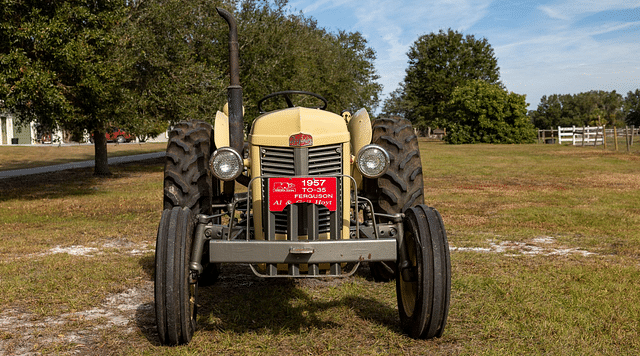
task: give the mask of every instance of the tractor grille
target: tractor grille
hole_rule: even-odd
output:
[[[262,175],[269,176],[295,176],[295,170],[294,153],[293,149],[289,148],[263,147],[261,150],[261,167]]]
[[[293,148],[271,147],[261,147],[261,170],[263,176],[333,176],[342,174],[342,144],[325,146]],[[280,212],[274,212],[275,218],[275,232],[281,234],[287,234],[287,219],[289,207]],[[318,210],[319,220],[319,233],[326,233],[330,231],[330,212],[325,206],[320,206]],[[262,195],[267,198],[267,180],[262,180]],[[266,221],[266,215],[268,211],[267,199],[265,197],[263,210],[265,213],[263,221]],[[304,221],[300,220],[300,231],[303,236],[305,230]],[[338,195],[341,196],[341,180],[338,180]],[[342,203],[337,203],[340,211]]]
[[[326,146],[312,147],[308,149],[308,176],[329,176],[342,174],[342,156],[341,152],[342,148],[341,145],[334,145],[330,146]]]
[[[275,216],[275,232],[279,234],[287,234],[287,216],[289,211],[289,207],[287,207],[281,212],[274,212]],[[319,233],[328,233],[330,230],[330,212],[325,206],[320,206],[318,210],[319,224]],[[300,229],[302,235],[306,234],[303,229]],[[301,220],[301,222],[305,220]]]

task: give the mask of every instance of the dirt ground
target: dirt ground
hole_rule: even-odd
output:
[[[53,316],[41,317],[23,310],[9,308],[0,312],[0,355],[40,355],[47,345],[57,345],[56,349],[44,353],[78,355],[94,354],[99,355],[111,353],[103,348],[102,340],[104,333],[115,330],[124,338],[132,334],[142,334],[147,341],[154,345],[158,345],[158,336],[156,331],[153,295],[153,280],[141,280],[138,286],[117,294],[110,295],[100,304],[91,309]],[[291,284],[308,288],[333,286],[350,282],[354,277],[335,279],[266,280],[255,276],[246,265],[225,265],[216,286],[217,290],[228,290],[238,294],[238,289],[254,288],[262,285]],[[451,252],[462,251],[471,251],[479,253],[503,253],[507,255],[575,255],[589,256],[595,253],[576,248],[565,248],[558,245],[553,237],[539,237],[526,242],[517,242],[503,241],[496,243],[489,239],[484,247],[450,247]],[[122,253],[153,259],[154,243],[134,244],[121,239],[98,246],[84,246],[56,247],[42,254],[65,254],[90,257],[100,254],[103,250],[116,248]],[[357,275],[369,276],[368,267],[364,265],[358,270]]]

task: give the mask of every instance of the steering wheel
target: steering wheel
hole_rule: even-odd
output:
[[[260,99],[257,104],[258,109],[261,114],[266,112],[262,107],[263,102],[274,97],[283,96],[287,104],[290,108],[295,106],[291,100],[290,95],[293,94],[297,94],[301,95],[312,96],[322,101],[324,103],[318,107],[314,107],[312,108],[323,110],[327,108],[328,103],[326,99],[320,95],[315,93],[303,91],[288,90],[286,91],[274,92]]]

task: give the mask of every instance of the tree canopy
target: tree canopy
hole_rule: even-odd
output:
[[[8,108],[14,111],[20,123],[38,121],[42,126],[52,128],[58,125],[71,129],[84,128],[96,135],[96,174],[107,174],[106,161],[106,139],[103,134],[108,126],[119,123],[124,119],[116,109],[122,100],[122,68],[110,55],[119,42],[113,31],[121,22],[125,11],[124,2],[98,0],[92,1],[17,1],[1,0],[0,5],[0,95]]]
[[[228,83],[225,73],[226,69],[225,52],[228,30],[224,21],[217,13],[213,2],[200,0],[149,0],[130,4],[127,20],[117,29],[121,42],[114,55],[125,69],[125,76],[122,84],[127,92],[127,97],[120,107],[131,119],[132,126],[130,130],[138,134],[156,135],[165,130],[169,124],[192,119],[210,121],[221,107]]]
[[[421,36],[411,47],[408,53],[409,63],[404,81],[399,88],[385,103],[383,110],[384,114],[400,114],[411,121],[417,126],[422,128],[435,125],[449,121],[451,117],[447,106],[452,97],[453,91],[458,87],[466,85],[469,81],[478,79],[491,84],[499,84],[499,68],[492,48],[485,38],[477,39],[472,35],[464,35],[451,29]]]
[[[522,143],[531,142],[536,137],[534,128],[527,117],[525,96],[507,92],[499,81],[499,68],[492,48],[486,39],[477,39],[472,35],[465,35],[449,29],[421,36],[413,45],[408,53],[409,63],[404,80],[385,102],[382,110],[384,115],[400,115],[410,120],[416,126],[423,129],[429,126],[433,126],[447,129],[445,140],[450,143]]]
[[[0,97],[22,122],[37,121],[41,126],[93,131],[96,142],[96,174],[108,173],[106,162],[106,140],[101,140],[107,127],[117,126],[142,136],[164,131],[169,123],[191,119],[212,120],[225,101],[228,82],[228,27],[216,12],[213,2],[200,0],[93,1],[71,0],[55,1],[20,1],[0,0]],[[287,1],[229,0],[216,4],[232,11],[238,22],[240,53],[240,70],[248,121],[257,116],[256,103],[263,96],[275,91],[296,89],[316,92],[329,99],[329,109],[338,112],[344,109],[375,108],[381,88],[374,66],[375,54],[359,32],[329,33],[312,19],[290,12]]]
[[[227,100],[226,89],[228,82],[228,29],[224,20],[218,15],[212,2],[201,0],[179,0],[157,1],[147,0],[134,8],[122,31],[127,47],[120,48],[121,60],[129,68],[126,86],[130,95],[127,108],[131,116],[161,119],[167,122],[195,119],[210,121]],[[302,90],[316,92],[329,100],[328,110],[337,112],[365,107],[371,111],[377,104],[381,87],[374,66],[375,54],[359,32],[330,33],[318,26],[313,19],[289,12],[286,1],[271,2],[246,0],[236,6],[234,2],[222,6],[230,10],[237,20],[239,40],[240,74],[247,124],[258,115],[257,101],[271,92],[286,90]]]
[[[636,127],[640,127],[640,89],[636,89],[635,91],[629,91],[627,95],[623,104],[625,116],[626,123],[630,125],[635,125]]]
[[[446,107],[450,114],[449,119],[445,124],[447,131],[445,141],[456,144],[471,143],[533,143],[536,138],[536,130],[526,115],[527,104],[524,96],[504,90],[500,85],[488,83],[482,80],[471,80],[464,85],[455,89],[452,94],[452,98]]]
[[[529,111],[529,116],[536,127],[543,129],[559,126],[597,126],[601,125],[620,126],[624,124],[624,115],[623,106],[624,102],[622,96],[614,91],[611,92],[594,90],[592,91],[575,94],[555,94],[548,96],[543,96],[536,110]]]
[[[325,97],[329,103],[328,110],[337,112],[365,107],[370,111],[377,106],[381,85],[376,82],[378,78],[374,67],[375,53],[367,44],[366,39],[358,32],[347,32],[331,33],[318,26],[317,22],[300,14],[293,14],[288,12],[285,1],[278,2],[274,7],[266,2],[244,1],[237,14],[240,51],[240,75],[248,121],[257,115],[256,104],[259,99],[270,93],[285,90],[303,90],[317,93]]]

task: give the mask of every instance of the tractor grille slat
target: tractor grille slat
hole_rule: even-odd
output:
[[[291,152],[287,152],[271,151],[269,155],[275,158],[278,157],[286,159],[290,159],[292,157],[292,153]]]
[[[341,145],[333,145],[329,146],[309,147],[309,176],[320,175],[337,175],[342,174],[342,149]]]
[[[281,173],[291,172],[292,176],[295,172],[295,168],[286,166],[287,161],[282,160],[284,161],[276,161],[266,162],[262,164],[262,173],[265,174]]]
[[[277,213],[275,213],[275,232],[279,234],[286,234],[287,232],[287,219],[288,207],[281,212]]]
[[[268,148],[262,148],[261,153],[261,165],[262,175],[285,176],[291,176],[295,174],[294,152],[290,149],[276,148],[270,147]]]
[[[329,168],[325,169],[314,169],[312,175],[317,176],[330,176],[336,174],[335,169],[333,168]]]
[[[307,152],[308,166],[308,174],[302,174],[308,176],[329,176],[342,174],[342,144],[326,146],[309,147]],[[270,147],[261,147],[261,167],[262,175],[267,176],[296,176],[294,148]],[[287,217],[289,209],[288,207],[281,212],[275,212],[275,232],[279,234],[287,234]],[[320,206],[318,210],[319,218],[319,233],[326,233],[330,231],[330,212],[325,206]],[[263,196],[266,188],[266,179],[263,184]]]

